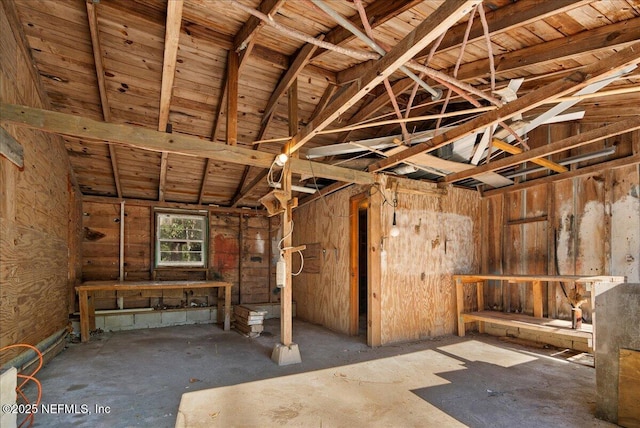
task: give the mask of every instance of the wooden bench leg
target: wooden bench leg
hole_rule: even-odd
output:
[[[90,335],[89,305],[89,297],[87,291],[80,291],[79,294],[80,323],[81,342],[85,342],[89,341]]]
[[[231,308],[231,286],[226,286],[225,289],[225,297],[224,320],[224,330],[226,331],[230,330]]]
[[[465,326],[464,321],[461,315],[464,309],[464,293],[463,284],[460,279],[456,279],[455,287],[456,289],[456,307],[458,335],[462,337],[465,335]]]

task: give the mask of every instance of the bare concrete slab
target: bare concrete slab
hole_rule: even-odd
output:
[[[250,339],[234,331],[226,332],[214,325],[202,324],[105,333],[94,337],[87,344],[72,343],[37,374],[43,387],[42,404],[87,405],[88,412],[68,407],[61,412],[36,415],[35,427],[92,427],[257,426],[321,426],[313,422],[323,421],[322,426],[367,426],[576,427],[614,427],[594,418],[595,392],[595,372],[593,368],[569,362],[553,355],[564,355],[563,349],[535,348],[501,341],[494,337],[472,334],[462,338],[451,336],[372,349],[366,346],[363,337],[350,337],[334,333],[318,326],[294,320],[293,337],[304,355],[300,364],[277,366],[270,358],[274,345],[279,342],[279,319],[265,320],[265,332],[258,338]]]

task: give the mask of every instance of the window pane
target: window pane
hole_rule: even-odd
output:
[[[204,266],[206,258],[205,252],[206,248],[205,242],[206,236],[206,216],[199,216],[175,214],[157,214],[157,230],[156,243],[158,250],[158,265],[162,265],[171,266],[171,265]]]

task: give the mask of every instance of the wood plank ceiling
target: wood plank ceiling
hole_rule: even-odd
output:
[[[410,166],[409,178],[439,180],[473,187],[485,182],[479,174],[494,174],[490,182],[510,183],[503,175],[532,159],[550,175],[562,175],[567,169],[557,163],[571,155],[571,148],[598,141],[585,138],[552,148],[529,148],[525,137],[507,139],[523,126],[582,88],[594,93],[574,100],[563,113],[584,111],[573,123],[611,126],[610,137],[640,127],[640,72],[632,66],[640,61],[640,2],[636,0],[473,1],[369,0],[7,0],[2,7],[19,18],[15,30],[23,33],[52,111],[113,125],[104,130],[118,136],[112,139],[79,132],[46,130],[63,133],[75,174],[84,195],[241,207],[260,207],[259,198],[270,191],[267,181],[269,158],[282,151],[299,152],[295,181],[298,186],[338,188],[342,182],[366,182],[365,174],[350,176],[343,169],[390,173],[400,165]],[[145,146],[129,128],[156,130],[158,144]],[[496,92],[517,78],[524,78],[512,99]],[[383,50],[377,50],[347,29],[344,21],[371,37]],[[297,99],[297,123],[290,136],[288,99]],[[496,145],[495,168],[486,165],[486,147]],[[369,139],[382,137],[383,146],[363,150]],[[628,155],[628,162],[637,162],[637,153],[609,155],[599,162]],[[611,81],[593,91],[589,85],[612,75]],[[176,137],[177,147],[161,135],[168,133]],[[223,146],[236,146],[221,154],[210,154]],[[212,151],[187,150],[203,144]],[[317,151],[313,165],[304,159]],[[421,83],[406,76],[410,68]],[[425,139],[425,133],[437,129],[433,138]],[[2,121],[11,120],[5,107]],[[285,96],[294,89],[298,97]],[[444,95],[433,101],[436,91]],[[67,116],[55,117],[63,123]]]

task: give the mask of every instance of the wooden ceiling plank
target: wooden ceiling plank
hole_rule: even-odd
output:
[[[532,158],[530,161],[544,167],[560,173],[568,171],[567,168],[550,160],[543,158]],[[504,151],[511,154],[518,154],[523,152],[524,150],[518,147],[513,146],[510,144],[498,139],[493,139],[492,143],[494,148]]]
[[[223,162],[269,168],[275,158],[273,154],[245,148],[241,146],[232,146],[214,143],[191,136],[179,134],[169,134],[133,125],[107,123],[77,116],[19,105],[0,103],[0,123],[7,123],[22,126],[47,132],[100,142],[109,142],[152,151],[173,153],[203,158],[208,158]],[[373,184],[374,174],[301,159],[290,159],[292,172],[303,175],[312,175],[333,180],[363,184]]]
[[[636,116],[623,121],[618,122],[557,141],[547,145],[536,148],[511,156],[501,159],[491,161],[489,164],[481,165],[469,170],[449,175],[444,178],[443,181],[449,183],[466,179],[482,173],[500,170],[515,165],[554,154],[586,145],[618,135],[634,131],[640,128],[640,117]]]
[[[508,119],[518,114],[526,112],[548,101],[576,91],[593,82],[603,79],[616,72],[628,66],[640,62],[640,41],[610,56],[606,60],[594,63],[565,77],[555,81],[525,95],[495,110],[488,112],[437,136],[427,143],[419,143],[401,153],[389,157],[373,164],[367,169],[371,172],[376,172],[395,165],[408,159],[417,154],[437,149],[469,134]]]
[[[365,73],[360,81],[351,85],[341,96],[336,98],[319,117],[312,121],[286,144],[285,152],[295,152],[319,132],[335,120],[386,78],[412,58],[421,50],[465,15],[477,4],[479,0],[448,0],[404,38],[384,56],[373,63],[371,68]]]
[[[169,118],[173,84],[175,76],[177,56],[182,18],[182,12],[184,4],[184,0],[175,0],[167,2],[167,12],[162,75],[158,130],[161,132],[166,132]],[[160,174],[158,196],[159,201],[164,201],[165,197],[168,159],[168,153],[163,152],[161,157]]]
[[[96,5],[91,1],[87,1],[86,6],[91,39],[96,73],[104,122],[111,122],[111,118],[110,109],[105,81],[105,72],[102,60],[102,49],[100,44],[98,26],[97,12]],[[116,152],[114,146],[109,143],[109,153],[116,192],[118,198],[122,198],[123,196]]]
[[[239,31],[234,37],[232,50],[238,52],[246,48],[249,43],[253,40],[258,31],[265,23],[259,19],[253,16],[250,16]],[[285,2],[285,0],[263,0],[257,9],[267,15],[271,15],[277,13],[278,9],[280,9]]]
[[[244,200],[266,177],[269,171],[265,169],[258,174],[246,187],[243,191],[237,193],[232,200],[230,206],[231,208],[237,207],[240,201]]]
[[[300,50],[296,57],[287,71],[280,80],[271,95],[266,106],[262,121],[264,123],[275,110],[278,99],[283,95],[295,80],[310,60],[313,53],[317,50],[318,46],[307,43]],[[321,36],[317,39],[321,40],[325,37]]]

